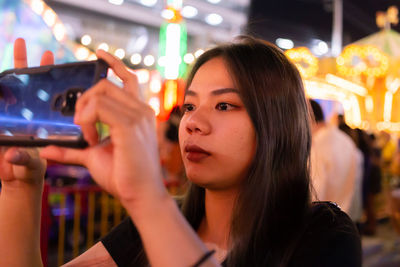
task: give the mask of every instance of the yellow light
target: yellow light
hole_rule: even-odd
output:
[[[149,67],[152,66],[155,62],[155,60],[153,56],[152,55],[148,55],[144,57],[144,65]]]
[[[376,80],[376,78],[372,76],[368,76],[367,79],[366,84],[368,89],[369,87],[369,89],[373,88]]]
[[[56,16],[55,12],[51,9],[47,9],[44,13],[43,18],[46,24],[50,27],[51,27],[55,24],[57,16],[56,18]]]
[[[363,121],[361,127],[361,128],[365,130],[369,130],[370,126],[370,123],[367,121]]]
[[[309,78],[313,76],[317,73],[318,69],[318,59],[310,52],[308,48],[304,47],[300,47],[298,48],[290,49],[285,52],[286,56],[293,62],[298,69],[303,78]]]
[[[85,34],[86,35],[82,36],[81,41],[82,44],[86,46],[90,45],[92,41],[92,39],[89,35]]]
[[[354,126],[358,127],[360,126],[362,122],[361,119],[361,115],[359,105],[359,103],[356,96],[354,95],[353,94],[350,98],[351,107],[351,111],[353,116],[352,118],[352,122],[351,122]]]
[[[395,94],[400,86],[400,80],[399,78],[395,78],[391,76],[387,76],[386,79],[386,86],[387,90],[391,92],[393,94]]]
[[[140,63],[142,58],[141,59],[141,55],[137,53],[136,53],[132,55],[130,59],[131,63],[134,65],[136,65]]]
[[[310,79],[304,80],[304,84],[305,90],[307,97],[320,99],[333,100],[340,102],[343,106],[345,113],[346,120],[351,126],[358,127],[361,125],[361,115],[359,103],[356,96],[352,93],[341,88],[326,82],[321,79],[313,78],[313,80]]]
[[[315,81],[309,80],[304,80],[304,85],[307,96],[311,98],[320,99],[329,99],[336,100],[340,102],[341,102],[346,98],[346,94],[345,94],[339,90],[341,89],[333,85],[328,84],[324,82]]]
[[[82,47],[78,47],[75,53],[76,58],[79,60],[86,60],[89,56],[90,53],[88,49],[84,47],[80,46]]]
[[[368,113],[372,113],[373,111],[373,100],[372,96],[368,95],[367,95],[365,99],[365,106],[366,110]]]
[[[389,63],[388,57],[380,51],[377,47],[369,45],[349,45],[343,50],[341,55],[336,60],[338,70],[340,74],[348,76],[352,76],[361,74],[361,73],[369,76],[372,75],[378,77],[385,75],[388,69]],[[353,65],[354,58],[358,58],[360,61],[357,65]],[[369,65],[370,62],[377,64]]]
[[[108,52],[109,48],[108,44],[103,42],[104,43],[101,43],[98,47],[98,49],[101,49],[107,52]]]
[[[164,107],[165,111],[169,112],[175,106],[177,102],[177,91],[178,87],[177,82],[176,80],[166,80],[165,84],[164,99]]]
[[[53,31],[53,32],[55,36],[56,40],[61,41],[65,38],[66,34],[66,30],[63,24],[59,23],[58,23],[54,26]]]
[[[160,92],[161,91],[161,87],[162,87],[160,79],[155,78],[151,80],[150,85],[150,90],[151,92],[156,94]]]
[[[125,50],[121,48],[120,48],[116,50],[114,54],[116,54],[114,55],[120,59],[123,59],[125,56]]]
[[[386,92],[385,97],[384,112],[383,117],[385,122],[390,122],[391,118],[392,107],[393,95],[390,91]]]
[[[204,50],[202,49],[198,49],[194,54],[196,58],[200,57],[204,52]]]
[[[150,76],[150,72],[148,70],[144,69],[139,69],[141,70],[137,70],[133,71],[137,76],[139,84],[144,84],[148,82],[149,82]]]
[[[194,62],[195,58],[193,54],[189,53],[184,56],[184,61],[186,64],[190,64]]]
[[[158,116],[160,113],[160,101],[158,97],[151,97],[149,100],[148,104],[149,104],[154,111],[156,116]]]
[[[379,131],[383,131],[385,129],[383,124],[384,123],[381,122],[377,123],[376,127],[377,125],[377,130]]]
[[[378,131],[388,130],[393,132],[398,131],[400,131],[400,123],[394,123],[385,121],[381,121],[376,124]]]
[[[390,123],[389,130],[392,132],[399,132],[400,130],[400,123]]]
[[[35,0],[31,1],[31,7],[34,12],[39,15],[43,15],[42,14],[44,10],[44,4],[42,0]]]
[[[343,57],[341,57],[339,56],[336,60],[337,64],[340,65],[344,65],[345,61],[344,61]]]
[[[92,53],[91,54],[88,58],[88,60],[97,60],[97,58],[96,54]]]
[[[367,92],[366,88],[341,78],[332,74],[327,74],[326,76],[326,80],[327,82],[343,88],[349,91],[359,95],[361,96],[365,96],[367,93]]]

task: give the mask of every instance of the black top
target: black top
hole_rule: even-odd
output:
[[[312,215],[309,223],[307,224],[305,232],[290,262],[290,266],[303,267],[335,267],[339,266],[344,267],[361,267],[361,242],[358,232],[350,218],[335,205],[327,202],[319,202],[312,205]],[[126,218],[108,234],[101,240],[106,249],[118,266],[122,267],[129,266],[148,266],[146,258],[139,235],[135,227],[130,218]],[[226,266],[225,262],[221,265]]]

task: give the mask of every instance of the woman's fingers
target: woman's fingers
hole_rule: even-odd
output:
[[[140,95],[140,89],[138,83],[137,76],[129,71],[123,62],[115,56],[108,53],[103,50],[99,49],[101,50],[97,50],[97,56],[107,62],[110,67],[118,77],[122,80],[124,84],[124,88],[130,93],[137,97],[141,96]]]
[[[89,139],[93,138],[92,134],[96,129],[96,123],[100,121],[110,126],[110,130],[122,128],[128,128],[138,120],[139,114],[130,108],[120,103],[109,97],[102,95],[97,95],[90,100],[85,107],[81,110],[76,118],[76,123],[81,126],[82,131],[84,135],[85,139]]]
[[[12,147],[1,153],[0,168],[0,178],[5,181],[19,180],[30,181],[35,183],[43,181],[44,174],[46,169],[46,161],[39,157],[39,153],[38,149],[32,148],[20,148]]]
[[[15,40],[14,45],[14,67],[17,68],[24,68],[28,67],[27,64],[27,57],[26,44],[24,39],[23,38],[19,38]],[[50,51],[45,51],[43,55],[42,56],[40,64],[41,66],[46,65],[50,65],[54,64],[54,56],[52,52]]]
[[[54,56],[52,52],[50,51],[45,51],[43,55],[42,56],[40,64],[41,66],[48,65],[53,65],[54,63]]]
[[[26,68],[27,66],[27,56],[25,40],[21,38],[19,38],[15,40],[14,45],[14,67],[17,68]]]
[[[70,164],[81,165],[85,165],[86,160],[87,156],[86,150],[74,149],[65,148],[54,146],[50,146],[43,148],[40,152],[40,156],[46,159],[55,161],[61,163]]]
[[[125,91],[120,89],[120,88],[111,82],[106,79],[103,79],[94,86],[89,90],[84,93],[78,100],[75,107],[76,112],[78,112],[86,105],[89,100],[93,98],[97,95],[103,95],[115,99],[117,102],[127,106],[144,105],[138,99]]]

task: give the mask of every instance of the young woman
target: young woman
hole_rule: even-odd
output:
[[[71,262],[67,266],[215,266],[322,266],[361,266],[361,248],[359,236],[350,219],[334,205],[327,203],[310,203],[309,156],[311,142],[308,110],[300,75],[283,53],[272,45],[249,37],[241,37],[237,42],[216,47],[204,53],[195,64],[188,81],[179,133],[180,145],[187,176],[191,184],[183,201],[177,205],[163,187],[156,143],[154,113],[139,97],[137,80],[119,60],[102,50],[96,54],[107,62],[124,83],[122,89],[105,80],[101,81],[79,99],[76,108],[75,122],[80,125],[90,146],[82,151],[48,146],[39,153],[41,157],[65,163],[81,164],[87,167],[98,184],[121,201],[130,216],[92,248]],[[0,199],[0,250],[8,253],[0,252],[0,264],[12,262],[41,264],[37,249],[38,241],[39,204],[44,165],[35,152],[12,148],[2,153],[0,176],[4,187]],[[98,144],[95,124],[98,120],[110,126],[110,139]],[[25,56],[22,40],[16,40],[16,62]],[[23,228],[24,238],[19,232]]]

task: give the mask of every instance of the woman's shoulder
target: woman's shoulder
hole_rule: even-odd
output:
[[[307,224],[308,228],[317,230],[317,229],[321,228],[321,230],[328,230],[326,229],[335,230],[348,230],[352,233],[357,233],[356,229],[354,224],[350,218],[346,213],[342,211],[338,205],[332,202],[313,202],[310,207],[310,212],[308,217]]]
[[[355,225],[347,214],[341,210],[339,206],[332,202],[313,202],[310,208],[310,214],[307,221],[305,234],[309,236],[320,239],[339,239],[341,238],[352,239],[353,243],[360,243],[360,236],[358,231]]]
[[[360,236],[356,227],[347,214],[341,210],[338,206],[331,202],[313,202],[310,208],[309,214],[303,234],[293,258],[293,263],[297,266],[350,266],[354,267],[361,266],[361,243]]]

